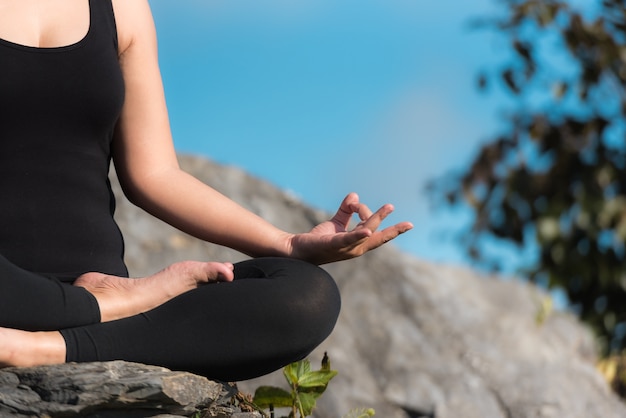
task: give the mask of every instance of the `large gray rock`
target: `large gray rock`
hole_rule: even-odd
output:
[[[427,263],[402,253],[392,246],[385,246],[358,259],[326,266],[340,286],[343,298],[343,310],[334,333],[310,358],[316,364],[326,350],[339,373],[318,404],[315,416],[319,418],[338,418],[352,408],[375,407],[378,416],[389,418],[433,417],[440,418],[519,418],[542,417],[618,418],[626,416],[626,407],[610,390],[594,367],[594,343],[589,331],[568,313],[552,312],[543,320],[538,320],[546,295],[534,286],[517,280],[482,276],[468,269]],[[233,251],[197,241],[146,215],[119,197],[118,219],[126,237],[128,262],[133,275],[149,274],[177,260],[192,259],[236,261],[245,257]],[[306,230],[328,216],[307,206],[280,190],[233,167],[222,167],[198,157],[181,157],[181,165],[194,175],[280,227],[295,232]],[[260,384],[282,384],[281,372],[239,385],[251,391]]]
[[[176,372],[160,367],[116,361],[101,363],[68,364],[25,368],[8,368],[0,370],[0,417],[68,417],[77,416],[94,418],[107,417],[131,418],[138,417],[187,417],[200,412],[203,417],[238,418],[261,418],[259,413],[243,413],[231,402],[237,391],[233,387],[185,372]]]

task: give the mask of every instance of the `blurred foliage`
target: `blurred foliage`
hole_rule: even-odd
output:
[[[578,9],[572,2],[549,0],[500,0],[504,14],[479,22],[481,26],[496,30],[505,40],[510,57],[495,73],[479,75],[479,88],[486,90],[495,85],[509,92],[515,98],[513,108],[503,119],[503,133],[486,142],[466,171],[436,180],[429,186],[433,195],[451,205],[468,204],[476,215],[463,240],[470,255],[479,262],[498,269],[498,261],[483,244],[485,236],[511,242],[522,248],[536,249],[536,258],[527,263],[525,274],[538,283],[565,290],[573,309],[596,331],[604,354],[621,351],[626,345],[626,56],[626,2],[622,0],[583,2],[587,10]]]
[[[621,355],[612,355],[601,360],[598,364],[598,369],[610,385],[615,392],[623,398],[626,398],[626,353],[622,353]]]
[[[360,409],[356,409],[352,410],[347,414],[342,417],[343,418],[368,418],[375,415],[375,413],[374,409],[370,408],[364,409],[366,408],[362,408]]]

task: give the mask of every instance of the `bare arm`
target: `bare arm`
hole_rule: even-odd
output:
[[[123,189],[131,201],[157,217],[184,231],[201,239],[233,248],[252,256],[265,256],[272,255],[296,257],[319,263],[354,257],[380,245],[412,227],[409,223],[404,223],[376,232],[380,223],[393,208],[388,204],[373,215],[353,194],[344,200],[337,216],[329,223],[318,227],[309,233],[296,235],[280,230],[180,169],[176,157],[171,134],[157,56],[156,33],[147,0],[114,0],[120,43],[120,61],[126,85],[126,101],[118,124],[114,141],[114,161]],[[354,231],[346,231],[347,221],[352,213],[358,213],[363,221]]]
[[[202,239],[231,247],[251,255],[286,255],[286,234],[181,170],[178,165],[173,145],[157,58],[156,35],[146,0],[124,0],[115,2],[120,42],[120,60],[126,85],[126,102],[116,131],[114,160],[124,190],[131,201],[152,214],[180,229]]]

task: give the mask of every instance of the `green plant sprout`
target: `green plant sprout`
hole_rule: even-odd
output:
[[[262,408],[269,408],[273,417],[273,408],[290,408],[291,412],[287,418],[296,418],[297,413],[303,418],[311,415],[317,400],[325,390],[330,380],[337,375],[337,371],[331,370],[330,362],[326,352],[321,363],[321,370],[312,371],[309,360],[305,359],[286,366],[283,370],[283,374],[291,389],[289,392],[281,388],[269,386],[261,386],[255,391],[253,403]]]
[[[316,405],[316,401],[325,391],[331,379],[337,375],[337,371],[331,370],[329,356],[324,352],[320,370],[312,371],[309,359],[304,359],[286,366],[283,370],[283,374],[292,391],[288,391],[274,386],[261,386],[255,391],[253,402],[257,407],[269,409],[271,418],[274,418],[274,408],[289,408],[290,412],[287,418],[297,418],[297,414],[302,418],[310,416]],[[342,418],[367,418],[374,415],[374,410],[370,408],[351,411]]]
[[[370,408],[366,409],[356,409],[351,411],[347,414],[342,417],[343,418],[368,418],[375,415],[375,413],[374,409]]]

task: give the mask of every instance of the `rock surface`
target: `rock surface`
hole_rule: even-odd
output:
[[[317,363],[324,351],[328,352],[338,374],[318,404],[315,416],[319,418],[337,418],[353,408],[374,407],[378,416],[389,418],[435,417],[441,418],[612,417],[626,417],[626,407],[611,392],[594,367],[594,345],[590,333],[569,314],[554,311],[540,322],[537,318],[546,295],[532,285],[516,280],[482,276],[471,270],[427,263],[406,255],[391,246],[386,246],[358,259],[326,266],[341,288],[343,300],[342,313],[334,333],[310,358]],[[303,231],[328,217],[267,183],[249,176],[237,168],[220,166],[198,157],[181,157],[181,165],[189,172],[280,227],[292,232]],[[146,274],[178,260],[191,259],[239,260],[245,257],[231,250],[200,242],[154,220],[120,198],[118,218],[127,238],[129,266],[134,274]],[[281,372],[239,386],[251,391],[260,384],[282,385]]]
[[[374,407],[382,418],[434,417],[439,418],[528,418],[532,417],[617,418],[626,416],[626,407],[610,390],[594,367],[594,343],[589,331],[567,313],[542,311],[542,301],[547,297],[539,289],[522,281],[482,276],[468,269],[427,263],[402,253],[392,246],[385,246],[358,259],[326,266],[342,290],[343,310],[334,333],[310,358],[316,364],[325,350],[329,353],[334,369],[340,371],[318,404],[316,418],[338,418],[353,408]],[[133,276],[151,273],[175,261],[189,259],[236,261],[246,257],[233,251],[197,241],[152,218],[118,196],[118,220],[126,237],[128,265]],[[233,167],[223,167],[197,157],[181,157],[181,165],[189,172],[283,229],[295,232],[304,231],[327,217],[280,190]],[[281,372],[239,385],[251,391],[260,384],[282,384]]]
[[[116,361],[103,363],[68,364],[27,368],[10,368],[0,370],[0,417],[68,417],[75,416],[95,418],[104,417],[134,418],[145,417],[187,417],[199,412],[203,417],[236,418],[261,418],[260,413],[244,413],[231,402],[237,391],[233,387],[185,372],[175,372],[159,367]]]

